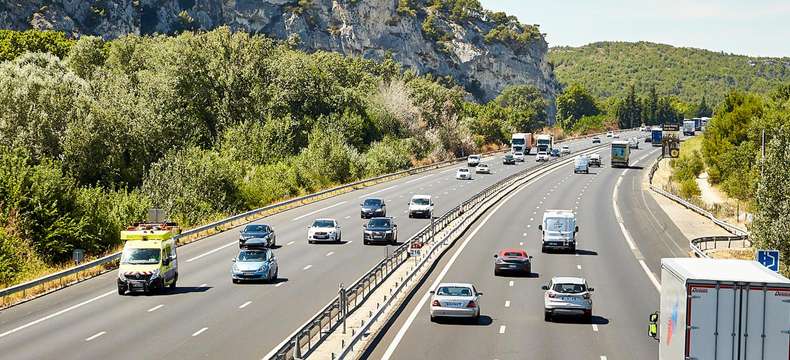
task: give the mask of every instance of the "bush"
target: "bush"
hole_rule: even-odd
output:
[[[296,168],[289,162],[284,161],[272,164],[253,166],[247,172],[240,186],[240,195],[247,209],[253,209],[262,207],[280,200],[295,196],[300,193],[298,174]]]
[[[701,192],[695,179],[685,179],[680,182],[680,187],[679,191],[680,193],[679,195],[684,198],[689,199],[694,198],[692,197],[700,196]]]
[[[222,155],[237,161],[245,161],[255,165],[261,165],[277,163],[295,154],[296,148],[294,125],[290,118],[278,118],[270,117],[263,122],[254,120],[245,122],[233,126],[224,131],[219,145]]]
[[[154,207],[165,209],[170,216],[178,221],[184,226],[192,225],[220,215],[239,211],[242,207],[242,200],[237,182],[243,177],[243,171],[237,163],[222,157],[215,151],[192,147],[187,149],[168,153],[165,157],[151,166],[142,186],[142,193],[149,197]]]
[[[317,128],[309,135],[309,144],[294,160],[294,165],[298,170],[300,184],[308,191],[314,191],[334,185],[351,181],[359,178],[362,172],[362,164],[360,156],[356,150],[343,141],[342,137],[334,132]]]
[[[64,57],[75,41],[66,38],[64,32],[54,31],[29,30],[20,32],[11,30],[0,30],[0,62],[14,59],[19,56],[28,52],[49,53],[60,58]]]
[[[704,164],[700,152],[696,150],[689,156],[683,156],[671,162],[674,171],[672,175],[676,181],[690,180],[688,179],[694,180],[701,174],[704,169]]]
[[[373,143],[368,151],[364,156],[365,170],[365,175],[369,177],[390,173],[410,167],[412,163],[411,155],[415,144],[413,139],[400,139],[386,138],[382,141]]]

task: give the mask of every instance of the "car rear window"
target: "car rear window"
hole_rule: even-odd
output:
[[[458,170],[461,172],[467,172],[470,170],[466,169],[463,168]]]
[[[324,228],[329,227],[334,227],[334,222],[331,220],[317,220],[313,222],[313,227],[320,227]]]
[[[523,253],[519,252],[506,252],[502,255],[504,256],[515,257],[523,257],[524,255]]]
[[[440,287],[436,293],[437,295],[446,296],[472,296],[472,290],[468,287],[444,286]]]
[[[586,290],[586,286],[582,284],[562,284],[558,283],[554,284],[552,290],[556,292],[573,294],[585,292]]]
[[[255,250],[253,251],[241,251],[238,256],[238,261],[243,262],[260,262],[265,260],[267,252],[263,250]]]
[[[368,226],[373,227],[386,227],[390,226],[390,220],[388,219],[371,219],[368,224]]]

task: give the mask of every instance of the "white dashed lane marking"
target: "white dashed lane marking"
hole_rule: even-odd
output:
[[[305,271],[311,268],[312,266],[313,265],[308,265],[304,267],[303,270],[304,271]]]
[[[506,301],[505,302],[505,308],[509,308],[510,306],[510,301],[508,300]]]
[[[85,339],[86,342],[89,341],[93,340],[107,333],[105,332],[107,331],[102,331]]]
[[[246,307],[252,303],[252,301],[248,301],[239,306],[239,309],[242,309]]]
[[[148,313],[153,312],[163,307],[165,305],[161,304],[156,306],[155,306],[147,310]]]
[[[509,281],[509,287],[513,287],[514,285],[514,281],[510,280],[512,281]]]
[[[506,330],[506,326],[505,325],[501,325],[499,329],[499,334],[504,334]]]
[[[191,335],[193,337],[195,337],[206,331],[208,328],[206,327],[204,327],[202,328]]]

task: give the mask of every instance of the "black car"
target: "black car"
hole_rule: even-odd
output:
[[[550,156],[553,157],[559,157],[561,156],[561,152],[560,149],[554,148],[552,150],[551,148]]]
[[[240,248],[244,247],[246,241],[253,238],[260,239],[263,241],[265,241],[268,247],[272,247],[276,246],[276,236],[274,231],[269,225],[263,224],[250,224],[245,226],[242,230],[240,234],[239,241],[239,246]]]
[[[367,224],[363,225],[363,244],[377,243],[392,244],[397,244],[397,226],[391,217],[376,217],[369,220]]]
[[[366,219],[376,217],[386,217],[386,205],[383,199],[377,198],[367,198],[360,204],[361,208],[361,218]]]
[[[506,165],[514,165],[516,162],[515,157],[512,155],[514,154],[507,153],[509,154],[505,154],[503,158],[503,164]]]

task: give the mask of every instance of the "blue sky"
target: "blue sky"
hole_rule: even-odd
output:
[[[790,56],[790,0],[582,0],[479,0],[485,9],[500,11],[517,16],[522,23],[539,24],[542,32],[547,33],[547,40],[550,46],[566,45],[577,46],[598,41],[652,41],[677,46],[701,48],[717,51],[755,56]]]

